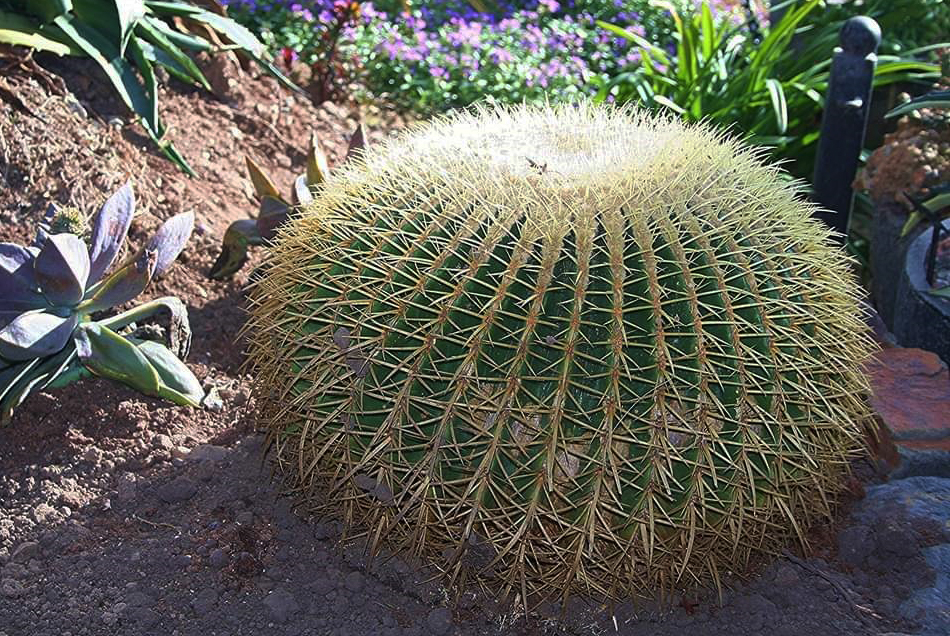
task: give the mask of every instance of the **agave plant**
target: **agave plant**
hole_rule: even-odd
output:
[[[134,213],[135,202],[131,186],[128,182],[107,200],[92,220],[88,245],[78,234],[58,229],[76,227],[75,213],[69,210],[61,212],[51,205],[30,247],[0,242],[0,384],[0,423],[8,424],[14,410],[33,392],[63,386],[91,375],[112,378],[144,393],[184,405],[198,406],[203,396],[201,385],[182,361],[190,345],[190,331],[186,307],[175,297],[163,297],[108,317],[99,316],[137,297],[153,278],[165,272],[177,257],[192,232],[194,213],[182,213],[166,221],[148,243],[117,269],[106,275],[121,249]],[[165,309],[170,313],[169,346],[136,337],[135,323]]]
[[[127,107],[135,113],[152,139],[166,156],[190,175],[195,175],[187,162],[169,141],[161,141],[166,130],[159,116],[156,65],[185,83],[211,90],[211,86],[189,54],[235,49],[253,59],[269,73],[289,88],[299,90],[269,59],[263,44],[246,28],[227,17],[222,9],[220,14],[181,0],[163,1],[139,0],[0,0],[0,42],[56,53],[88,57],[97,62]],[[231,42],[225,47],[218,44],[219,37]]]
[[[279,227],[287,221],[298,207],[310,203],[313,199],[311,188],[320,184],[329,176],[328,162],[316,136],[312,133],[307,158],[306,172],[295,178],[290,197],[283,197],[273,181],[253,159],[246,155],[245,159],[250,179],[260,203],[257,218],[235,220],[228,228],[223,239],[221,252],[209,273],[211,279],[223,279],[234,275],[248,260],[248,246],[263,244],[273,239]],[[348,159],[367,146],[361,123],[351,137],[346,157]]]

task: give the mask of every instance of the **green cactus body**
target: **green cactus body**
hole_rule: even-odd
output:
[[[797,189],[745,147],[710,130],[640,113],[585,106],[476,111],[429,123],[373,151],[329,179],[303,217],[280,231],[265,275],[252,290],[252,315],[248,331],[262,424],[271,433],[281,465],[299,490],[378,544],[427,557],[453,579],[474,569],[479,580],[527,594],[655,595],[659,590],[717,581],[720,573],[739,570],[757,553],[773,551],[830,511],[850,459],[860,451],[867,412],[862,365],[874,349],[858,312],[857,289],[843,251],[832,246]]]

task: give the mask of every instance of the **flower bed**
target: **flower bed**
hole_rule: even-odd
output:
[[[339,87],[341,78],[358,78],[360,99],[382,98],[401,108],[428,114],[463,106],[486,97],[504,101],[568,100],[594,92],[592,86],[640,62],[639,48],[595,25],[597,19],[619,24],[653,43],[673,51],[673,24],[668,12],[645,1],[603,0],[532,0],[491,4],[431,0],[414,7],[397,0],[380,0],[376,3],[318,0],[309,2],[229,0],[230,13],[256,31],[272,49],[283,51],[287,63],[298,58],[305,64],[331,70]],[[714,3],[716,19],[744,23],[745,17],[739,0],[719,0]],[[691,4],[684,0],[675,0],[676,5]]]

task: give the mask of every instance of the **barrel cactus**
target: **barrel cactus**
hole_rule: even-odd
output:
[[[252,289],[248,339],[262,426],[268,431],[282,471],[316,509],[336,515],[372,546],[424,557],[454,582],[466,578],[535,599],[578,594],[617,598],[709,584],[806,534],[809,524],[830,514],[869,423],[863,365],[874,349],[858,310],[857,289],[847,257],[815,220],[799,189],[753,150],[712,130],[638,112],[585,105],[483,109],[432,121],[378,147],[331,177],[301,217],[278,233],[266,274]]]

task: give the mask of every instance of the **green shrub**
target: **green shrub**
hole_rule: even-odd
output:
[[[220,48],[202,35],[178,28],[175,24],[189,24],[213,32],[232,43],[229,47],[249,56],[290,88],[295,88],[269,60],[262,44],[244,27],[230,19],[182,0],[0,0],[0,42],[53,52],[91,58],[98,64],[127,107],[136,114],[149,135],[165,155],[190,175],[194,174],[187,162],[168,140],[163,141],[165,130],[159,115],[157,66],[186,83],[210,89],[209,83],[189,55],[200,52],[216,53]]]
[[[134,213],[134,195],[128,183],[108,199],[89,224],[88,237],[84,215],[76,210],[59,210],[52,204],[30,247],[0,242],[0,376],[0,425],[9,422],[14,409],[35,391],[60,387],[93,374],[116,380],[144,393],[183,405],[198,406],[204,394],[200,384],[181,360],[187,355],[191,338],[186,307],[175,297],[160,298],[112,316],[102,316],[137,297],[155,276],[161,275],[171,266],[190,236],[194,221],[193,213],[180,214],[166,221],[148,243],[112,272],[106,274],[121,251]],[[169,348],[159,342],[138,337],[132,328],[134,321],[145,319],[160,311],[170,312]]]
[[[616,26],[602,23],[603,27],[630,40],[641,52],[643,63],[602,83],[598,96],[600,100],[611,98],[620,103],[634,101],[652,110],[669,110],[689,121],[709,121],[749,138],[751,142],[774,147],[774,156],[789,161],[786,168],[799,177],[810,177],[815,143],[818,139],[823,101],[827,87],[832,55],[841,26],[841,22],[822,22],[820,27],[805,21],[822,11],[822,0],[806,0],[794,3],[779,22],[766,29],[761,40],[727,22],[717,24],[712,18],[708,3],[704,0],[697,11],[679,12],[671,5],[666,5],[676,26],[676,51],[670,53],[650,43],[637,34]],[[875,73],[875,85],[938,77],[938,65],[912,59],[881,55]]]

